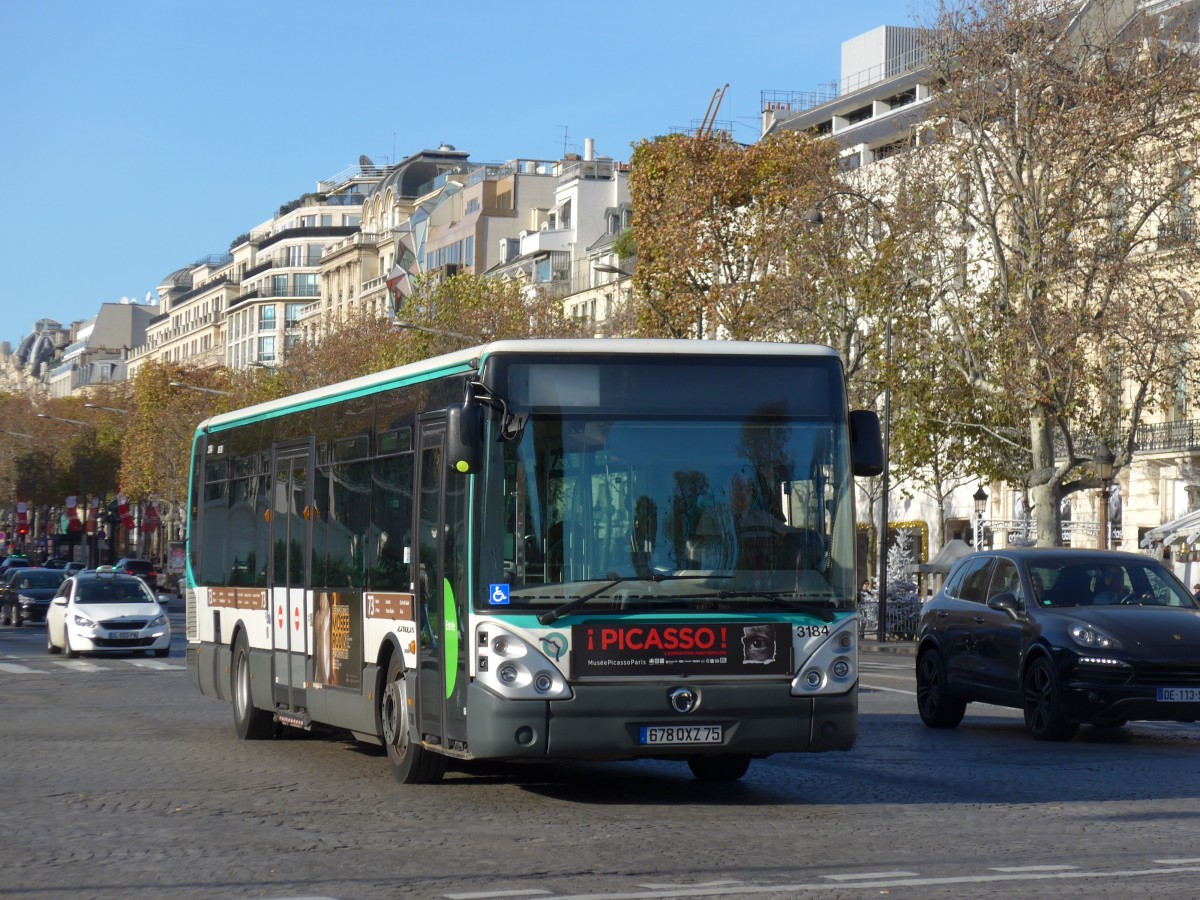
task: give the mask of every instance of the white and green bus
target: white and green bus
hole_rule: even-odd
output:
[[[878,418],[871,411],[848,412],[841,360],[827,347],[747,342],[547,339],[496,342],[212,417],[198,427],[194,444],[187,542],[187,630],[189,676],[203,694],[232,701],[236,731],[245,740],[271,737],[284,727],[336,729],[385,748],[395,777],[405,783],[437,781],[450,759],[536,760],[666,758],[687,762],[698,779],[731,780],[744,774],[751,759],[775,753],[849,749],[857,734],[857,644],[854,474],[878,474],[883,464]]]

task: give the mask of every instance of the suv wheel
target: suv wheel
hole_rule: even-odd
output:
[[[923,723],[932,728],[953,728],[959,725],[965,714],[966,702],[950,695],[945,664],[940,653],[934,649],[927,649],[918,658],[916,672],[916,689],[918,710]]]

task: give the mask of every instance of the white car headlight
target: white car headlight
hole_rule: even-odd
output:
[[[73,618],[76,625],[83,628],[94,628],[98,627],[96,622],[78,614],[75,614]]]
[[[1121,646],[1119,641],[1105,632],[1087,623],[1077,622],[1070,625],[1068,631],[1072,639],[1078,644],[1083,647],[1095,649],[1115,649]]]
[[[147,627],[156,627],[164,625],[167,623],[167,617],[164,615],[160,615],[155,618],[149,622]]]

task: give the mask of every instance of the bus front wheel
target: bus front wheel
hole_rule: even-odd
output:
[[[426,784],[440,781],[445,771],[447,758],[428,750],[414,741],[408,725],[409,711],[408,680],[404,677],[401,656],[395,652],[389,662],[384,690],[380,694],[378,716],[381,734],[393,775],[402,784]]]

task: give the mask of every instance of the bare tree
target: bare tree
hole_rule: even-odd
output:
[[[1102,486],[1094,461],[1111,451],[1118,469],[1130,462],[1137,427],[1147,412],[1166,403],[1178,384],[1195,310],[1186,275],[1198,260],[1188,196],[1195,166],[1198,84],[1196,60],[1172,34],[1160,33],[1157,18],[1127,15],[1132,4],[1103,0],[1083,4],[1042,0],[969,0],[941,5],[927,44],[940,91],[931,105],[930,134],[937,138],[913,159],[918,179],[942,191],[930,217],[931,233],[967,235],[934,254],[933,267],[944,274],[931,298],[938,350],[952,365],[943,391],[961,393],[979,424],[999,430],[1018,422],[1027,434],[1023,470],[1004,473],[1029,487],[1039,543],[1053,546],[1061,542],[1060,500],[1074,492]]]

